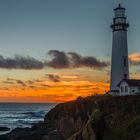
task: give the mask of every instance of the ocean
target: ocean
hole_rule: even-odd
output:
[[[0,127],[6,127],[10,128],[10,131],[18,127],[22,128],[27,127],[31,127],[32,125],[33,124],[43,120],[46,113],[53,108],[56,104],[44,103],[0,103]],[[0,131],[0,135],[8,132],[5,131],[5,132]]]

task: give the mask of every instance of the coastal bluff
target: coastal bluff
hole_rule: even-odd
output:
[[[17,128],[12,131],[8,134],[0,136],[0,140],[140,140],[140,95],[124,96],[106,96],[101,95],[97,96],[92,96],[84,98],[78,96],[77,100],[64,103],[61,103],[57,105],[51,110],[47,113],[43,121],[33,125],[31,128]]]

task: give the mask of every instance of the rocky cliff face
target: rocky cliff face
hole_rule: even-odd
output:
[[[55,122],[57,128],[65,139],[76,140],[92,140],[97,139],[102,140],[117,140],[122,138],[122,140],[136,139],[139,138],[140,133],[140,96],[128,96],[122,97],[100,96],[94,96],[92,97],[88,97],[84,99],[83,98],[79,98],[75,101],[67,103],[60,104],[58,105],[52,110],[47,114],[44,120],[45,120],[46,123],[48,120],[54,121],[54,124]],[[91,136],[92,138],[89,137]]]
[[[46,115],[43,122],[41,122],[33,126],[32,128],[18,129],[13,130],[10,134],[1,137],[0,139],[15,140],[72,140],[140,140],[140,96],[128,96],[122,97],[100,96],[91,96],[93,97],[82,98],[80,97],[75,101],[64,103],[59,104]]]

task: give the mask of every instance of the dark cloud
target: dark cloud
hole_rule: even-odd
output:
[[[33,83],[34,85],[34,81],[30,80],[28,80],[27,83],[32,85]]]
[[[3,81],[3,83],[8,84],[12,84],[10,85],[15,84],[14,82],[10,81]]]
[[[51,61],[46,62],[46,65],[51,67],[54,68],[62,69],[63,68],[68,68],[69,66],[69,61],[67,55],[66,56],[65,52],[56,50],[51,50],[48,52],[48,56],[49,55],[53,57]]]
[[[51,67],[54,68],[60,68],[58,69],[65,68],[71,68],[86,67],[98,68],[98,69],[106,67],[109,65],[108,62],[102,62],[96,58],[94,57],[88,56],[84,57],[74,52],[70,52],[66,53],[62,51],[54,50],[52,50],[47,53],[53,57],[51,61],[46,62],[46,65]]]
[[[5,82],[13,84],[11,83],[15,84],[16,82],[17,84],[21,84],[20,85],[25,87],[26,85],[23,81],[11,78],[7,78],[7,80]],[[15,82],[15,83],[14,83],[14,82]]]
[[[16,80],[17,84],[19,84],[25,87],[26,85],[23,81],[19,80]]]
[[[50,50],[48,53],[49,56],[51,57],[50,60],[44,62],[36,59],[32,57],[29,56],[25,57],[17,55],[14,56],[16,57],[10,58],[6,58],[1,55],[0,56],[0,68],[9,69],[20,69],[29,70],[36,69],[34,70],[42,69],[45,67],[49,67],[57,69],[71,68],[86,67],[98,68],[99,69],[106,67],[110,64],[109,63],[105,61],[101,61],[94,57],[90,56],[88,56],[84,57],[74,52],[70,52],[66,53],[62,51],[56,50]]]
[[[5,90],[9,91],[11,89],[9,88],[5,87],[0,89]]]
[[[48,74],[47,75],[48,77],[51,81],[56,82],[60,82],[60,77],[58,75]]]
[[[34,86],[29,86],[30,88],[35,89],[37,88]]]
[[[40,84],[40,86],[45,87],[52,87],[50,85],[42,84]]]
[[[37,83],[44,82],[43,80],[37,79],[32,80]]]
[[[9,77],[5,80],[10,81],[15,81],[17,80],[13,78],[9,78]]]
[[[73,52],[69,52],[68,54],[70,62],[73,68],[74,67],[81,67],[81,65],[82,57],[78,54]]]
[[[107,62],[102,62],[98,60],[94,57],[89,56],[83,57],[76,53],[72,52],[69,52],[71,53],[67,53],[69,54],[71,58],[71,62],[74,68],[75,67],[90,67],[99,68],[103,68],[109,65],[108,64]]]
[[[41,61],[35,59],[35,58],[27,56],[28,57],[25,57],[17,55],[13,58],[4,58],[1,54],[0,57],[0,68],[11,69],[23,69],[27,70],[36,69],[41,69],[45,66],[44,65]]]

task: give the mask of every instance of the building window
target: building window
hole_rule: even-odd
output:
[[[124,67],[126,67],[126,57],[124,57]]]
[[[125,91],[122,89],[124,89],[122,85],[121,88],[121,92]]]
[[[129,87],[125,86],[125,92],[128,92],[128,88]]]

